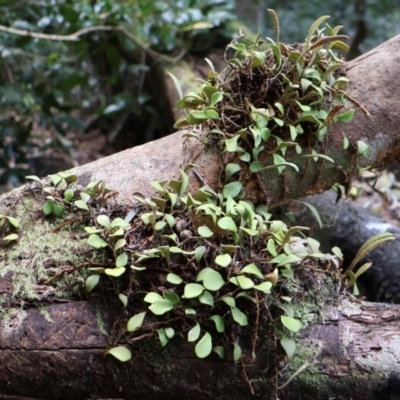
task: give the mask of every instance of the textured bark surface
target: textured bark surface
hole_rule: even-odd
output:
[[[47,318],[37,309],[20,310],[10,321],[0,323],[0,398],[62,399],[169,399],[202,399],[206,398],[225,399],[275,399],[276,393],[273,389],[276,382],[269,378],[270,374],[269,367],[274,361],[268,347],[269,337],[260,336],[259,341],[264,344],[256,360],[252,360],[247,353],[244,358],[247,376],[254,386],[255,394],[251,395],[247,384],[241,376],[241,366],[230,361],[222,362],[214,355],[202,360],[197,359],[194,355],[192,346],[185,344],[179,339],[174,340],[163,350],[152,341],[132,345],[133,359],[124,364],[104,354],[109,340],[99,326],[110,332],[116,310],[104,299],[89,303],[80,301],[46,306]],[[289,366],[282,371],[278,384],[283,385],[293,376],[292,380],[276,394],[280,400],[309,400],[334,398],[355,400],[398,399],[400,387],[400,343],[399,336],[400,306],[364,303],[360,304],[344,301],[339,308],[323,310],[324,317],[299,333],[296,354]],[[243,337],[243,346],[249,338]]]
[[[400,399],[400,341],[399,337],[400,307],[391,305],[366,303],[345,302],[338,309],[332,310],[325,315],[324,319],[301,332],[298,339],[300,358],[294,360],[285,372],[285,378],[289,379],[301,366],[306,368],[293,379],[280,395],[281,400],[320,400],[333,399],[374,400],[378,399],[395,400]]]

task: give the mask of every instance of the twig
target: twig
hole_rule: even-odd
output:
[[[299,374],[305,369],[312,364],[308,363],[310,362],[306,362],[282,385],[276,388],[279,390],[283,389],[286,386]]]
[[[260,313],[259,304],[258,294],[256,290],[255,292],[255,296],[257,301],[256,306],[257,304],[256,317],[256,318],[254,330],[254,334],[252,344],[252,358],[255,359],[256,357],[255,353],[257,340],[258,336],[257,336],[259,321],[259,317]]]
[[[95,265],[106,266],[103,264],[89,261],[79,264],[78,266],[69,268],[61,271],[53,276],[43,283],[45,285],[47,285],[57,278],[67,273],[69,273],[82,268],[88,265]]]
[[[43,33],[17,29],[0,25],[0,31],[6,32],[12,34],[40,39],[55,41],[79,41],[80,37],[91,32],[100,31],[120,31],[146,52],[153,58],[162,60],[169,63],[174,63],[183,57],[186,51],[183,49],[177,56],[171,57],[163,55],[151,49],[145,45],[124,27],[120,25],[116,26],[98,25],[89,27],[79,30],[73,34],[67,35],[45,34]]]
[[[245,368],[243,360],[243,358],[241,358],[242,374],[244,379],[248,385],[251,393],[253,395],[255,394],[254,390],[249,379],[248,378]]]
[[[344,95],[351,101],[361,108],[367,116],[369,116],[371,115],[365,107],[357,100],[351,96],[347,93],[342,90],[338,90],[338,92],[342,93]]]
[[[206,182],[202,176],[195,170],[193,168],[193,172],[201,183],[205,186],[208,186]]]
[[[115,30],[117,27],[107,26],[101,25],[88,27],[69,35],[64,35],[46,34],[38,32],[34,32],[12,28],[0,25],[0,31],[3,31],[12,34],[40,39],[55,41],[79,41],[81,36],[88,33],[95,31],[106,31]]]
[[[82,219],[81,217],[77,217],[72,219],[71,219],[61,224],[54,228],[49,232],[53,233],[58,232],[60,229],[67,225],[69,225],[75,222],[83,220]]]

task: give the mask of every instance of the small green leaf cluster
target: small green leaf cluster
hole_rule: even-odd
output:
[[[126,309],[134,298],[137,304],[143,304],[144,309],[136,306],[137,312],[127,321],[126,330],[133,333],[156,332],[161,345],[165,346],[176,334],[185,335],[188,341],[195,343],[195,354],[202,359],[214,351],[222,359],[227,348],[231,349],[232,357],[236,362],[242,353],[240,346],[234,339],[240,331],[252,326],[257,318],[255,310],[261,303],[274,299],[273,288],[285,281],[294,279],[296,269],[314,262],[338,262],[336,256],[320,253],[318,241],[297,235],[309,228],[297,226],[290,228],[280,220],[271,220],[271,215],[265,206],[255,207],[250,201],[241,199],[241,182],[232,182],[225,185],[221,193],[217,193],[207,186],[198,189],[196,197],[186,192],[189,182],[187,171],[181,170],[181,180],[150,183],[158,194],[150,198],[135,197],[138,203],[125,219],[119,218],[111,219],[102,213],[93,221],[96,225],[84,228],[89,235],[87,243],[95,249],[108,249],[112,254],[113,261],[109,268],[88,268],[96,273],[85,280],[87,291],[92,291],[100,281],[101,275],[115,278],[129,276],[145,294],[140,300],[137,293],[127,295],[121,292],[118,296]],[[281,318],[282,328],[297,332],[302,322],[294,317],[294,309],[287,305],[279,308],[286,314]],[[290,297],[283,297],[280,301],[291,301]],[[234,338],[228,343],[226,337]]]
[[[338,34],[340,27],[331,28],[327,23],[325,28],[319,30],[319,26],[329,17],[321,17],[311,26],[304,44],[287,45],[279,42],[279,23],[276,13],[271,13],[277,36],[276,41],[268,38],[268,43],[264,43],[258,35],[253,42],[240,35],[228,47],[229,51],[234,50],[233,58],[227,60],[228,65],[225,70],[218,74],[208,59],[210,70],[207,81],[201,82],[199,93],[191,92],[183,96],[177,79],[173,78],[181,98],[176,105],[187,110],[187,115],[176,122],[175,128],[184,128],[193,127],[193,131],[184,134],[189,137],[196,137],[204,141],[214,143],[216,137],[224,152],[236,154],[240,161],[249,164],[250,171],[254,173],[273,168],[281,173],[288,167],[298,171],[298,166],[286,160],[287,150],[292,147],[299,157],[310,158],[314,160],[322,159],[334,163],[331,158],[312,149],[314,142],[323,142],[327,134],[329,125],[335,122],[349,123],[353,119],[354,109],[342,110],[345,106],[345,100],[351,99],[344,90],[349,82],[345,75],[342,60],[335,54],[334,49],[347,50],[348,46],[342,41],[348,37]],[[367,144],[358,144],[357,153],[363,156],[367,155]],[[345,134],[343,144],[345,150],[350,144]],[[265,165],[265,157],[259,158],[263,154],[267,154],[269,162]],[[304,143],[308,143],[308,152],[304,155]],[[307,142],[300,140],[307,135]]]
[[[67,208],[77,208],[89,212],[89,203],[96,199],[103,198],[113,191],[105,187],[104,181],[89,183],[85,189],[77,185],[77,176],[66,172],[60,172],[60,173],[48,176],[49,181],[44,182],[36,176],[30,175],[25,178],[39,183],[43,194],[46,200],[42,208],[43,213],[47,216],[53,216],[57,218],[63,217]]]

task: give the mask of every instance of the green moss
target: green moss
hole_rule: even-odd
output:
[[[45,219],[41,211],[41,203],[30,195],[26,195],[21,198],[15,195],[16,206],[7,211],[20,221],[20,226],[18,233],[20,238],[16,243],[10,244],[0,260],[0,277],[4,277],[7,273],[12,272],[12,297],[32,301],[40,299],[47,295],[53,295],[63,297],[76,293],[79,288],[79,271],[68,277],[69,281],[55,279],[54,286],[40,287],[46,281],[66,268],[76,267],[86,259],[88,247],[84,240],[78,238],[75,232],[77,228],[66,227],[55,232],[52,231],[57,224]],[[8,198],[9,204],[13,198]]]

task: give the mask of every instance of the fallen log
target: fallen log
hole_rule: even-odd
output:
[[[105,398],[186,398],[201,399],[208,395],[217,398],[311,399],[331,397],[361,399],[396,398],[398,392],[399,354],[396,336],[398,331],[399,307],[360,303],[344,294],[340,274],[332,259],[325,261],[301,262],[301,268],[292,268],[300,277],[291,288],[290,292],[302,298],[301,320],[303,329],[296,339],[296,352],[279,347],[275,322],[281,315],[269,312],[268,301],[255,302],[266,309],[261,316],[249,314],[258,329],[238,328],[228,343],[239,343],[244,355],[233,362],[231,353],[223,362],[214,353],[205,359],[196,358],[192,348],[183,338],[187,332],[186,327],[163,349],[154,342],[154,331],[149,340],[139,341],[126,334],[126,316],[115,296],[115,283],[105,283],[105,291],[97,291],[87,300],[84,292],[71,290],[77,285],[83,288],[86,276],[79,275],[81,267],[92,254],[75,230],[62,229],[43,215],[37,205],[43,206],[43,187],[34,184],[2,196],[0,206],[3,214],[13,212],[21,221],[23,231],[16,248],[6,243],[1,249],[0,280],[1,309],[0,342],[0,396],[23,398],[27,397],[64,399]],[[316,162],[307,164],[288,150],[287,161],[298,164],[304,179],[289,171],[282,175],[270,171],[261,176],[243,180],[246,199],[264,199],[272,207],[286,200],[325,190],[335,183],[348,183],[359,167],[384,165],[397,158],[400,149],[395,114],[387,112],[396,106],[391,87],[398,68],[392,54],[397,54],[400,44],[399,35],[346,67],[351,83],[348,95],[362,105],[356,112],[353,121],[345,127],[351,147],[343,150],[341,124],[332,127],[326,144],[315,143],[315,148],[333,159],[333,166]],[[222,165],[219,148],[209,148],[205,152],[202,143],[182,138],[182,132],[171,136],[121,153],[73,170],[82,185],[95,181],[107,180],[108,184],[119,191],[121,200],[129,203],[133,194],[151,195],[155,190],[147,185],[150,180],[169,181],[177,177],[179,168],[191,163],[199,165],[189,184],[189,192],[193,193],[205,183],[215,190],[219,190]],[[131,348],[132,358],[123,364],[104,353],[121,342]],[[62,282],[67,293],[64,297],[54,295],[58,288],[53,278],[69,274],[68,279]],[[356,153],[358,140],[369,143],[369,155]],[[381,73],[382,60],[387,60],[384,78]],[[37,283],[30,286],[34,280],[24,279],[31,272]],[[368,90],[379,87],[373,98]],[[267,164],[269,155],[265,154],[261,160]],[[53,196],[60,194],[52,188]]]

